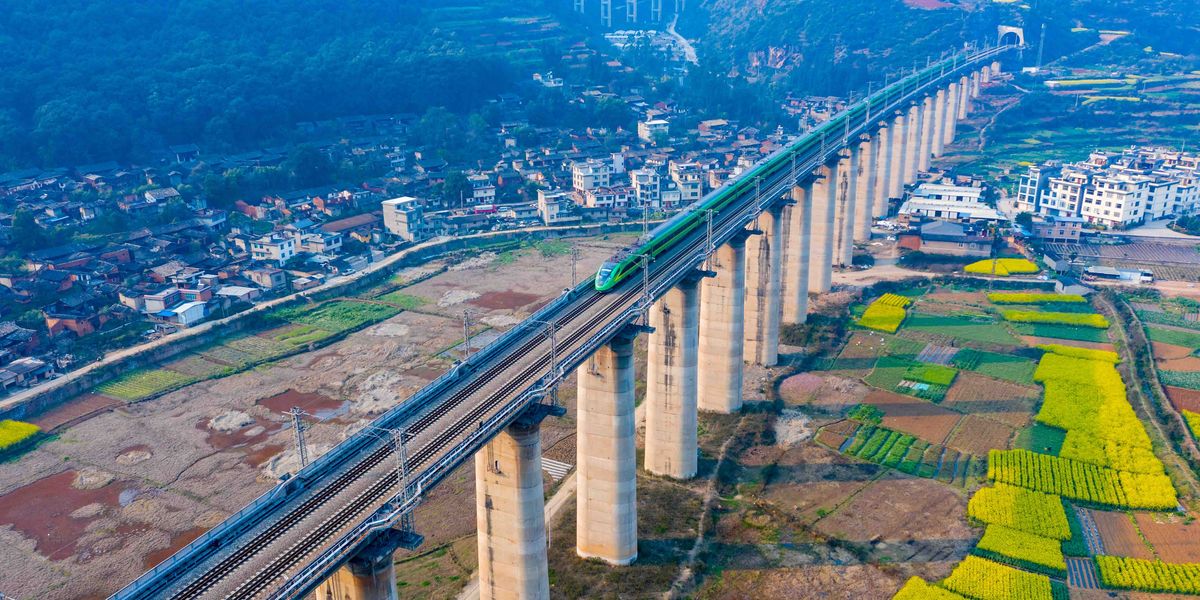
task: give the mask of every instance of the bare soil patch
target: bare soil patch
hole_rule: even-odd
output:
[[[840,539],[861,542],[898,544],[914,541],[947,551],[946,558],[958,552],[965,553],[975,542],[976,534],[966,522],[966,499],[952,489],[931,480],[911,477],[896,477],[877,480],[832,514],[821,520],[814,528],[822,534]]]
[[[1136,513],[1136,521],[1147,541],[1151,544],[1158,555],[1163,561],[1173,563],[1200,563],[1200,523],[1196,522],[1186,523],[1180,515],[1163,513]]]
[[[284,414],[289,413],[293,407],[298,407],[308,413],[320,416],[325,412],[336,411],[343,407],[344,403],[319,393],[308,393],[300,392],[294,389],[288,389],[281,393],[257,400],[257,404],[265,407],[276,413]]]
[[[1193,349],[1181,346],[1154,341],[1151,341],[1152,349],[1156,361],[1174,360],[1188,357],[1192,355]]]
[[[720,578],[714,578],[696,597],[705,600],[745,600],[749,599],[772,600],[853,600],[891,598],[910,574],[893,568],[885,570],[873,565],[848,564],[843,565],[815,564],[771,569],[731,569],[722,572]],[[950,565],[942,567],[948,575]]]
[[[1034,346],[1046,344],[1052,344],[1065,345],[1085,348],[1111,351],[1115,351],[1115,346],[1107,342],[1093,342],[1077,340],[1021,335],[1019,337],[1027,346]]]
[[[177,551],[193,541],[209,529],[200,526],[180,532],[177,532],[171,535],[168,546],[148,553],[143,559],[143,567],[148,570],[152,568],[168,558]]]
[[[1142,540],[1128,513],[1120,512],[1099,511],[1088,509],[1100,534],[1107,555],[1139,558],[1148,560],[1153,559],[1153,554]]]
[[[850,459],[840,454],[812,444],[805,444],[786,451],[777,461],[772,477],[768,480],[759,496],[781,510],[801,520],[810,522],[830,511],[867,485],[884,469],[879,466]]]
[[[534,303],[544,301],[543,295],[533,294],[508,290],[503,291],[494,291],[485,293],[469,301],[469,303],[479,307],[491,310],[509,310],[521,308]]]
[[[862,402],[869,392],[870,388],[860,382],[842,377],[812,373],[801,373],[785,379],[780,385],[779,390],[780,396],[786,404],[829,413],[837,413]]]
[[[1031,421],[1033,406],[1040,394],[1039,388],[991,378],[973,372],[961,371],[942,402],[944,406],[970,414],[975,414],[1002,422],[1014,428],[1024,427]]]
[[[961,418],[960,414],[927,401],[910,396],[879,390],[872,390],[864,401],[881,409],[885,414],[882,424],[886,427],[914,435],[932,443],[943,443]]]
[[[1185,388],[1170,386],[1164,386],[1168,396],[1176,410],[1188,410],[1194,412],[1200,413],[1200,390],[1193,390]]]
[[[0,497],[0,524],[10,525],[26,537],[36,541],[35,549],[41,555],[52,560],[67,558],[74,554],[79,540],[87,530],[89,525],[99,517],[102,509],[77,512],[90,505],[105,507],[117,506],[119,497],[124,486],[119,482],[111,482],[95,489],[78,489],[72,486],[78,474],[75,470],[68,470],[39,480]]]
[[[76,424],[100,413],[125,404],[122,400],[99,394],[88,393],[37,416],[32,422],[37,425],[44,431],[52,431],[65,425]]]
[[[946,445],[963,452],[985,457],[990,449],[1007,449],[1011,447],[1011,442],[1015,433],[1015,429],[1002,422],[981,417],[973,414],[964,416],[958,428],[954,431]]]

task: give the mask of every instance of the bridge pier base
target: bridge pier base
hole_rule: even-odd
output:
[[[857,184],[860,168],[860,153],[852,146],[842,150],[839,162],[839,177],[837,185],[836,225],[833,263],[839,266],[848,266],[852,261],[855,233],[855,216],[857,200]]]
[[[698,277],[688,276],[650,307],[649,324],[654,330],[649,336],[646,392],[645,471],[681,480],[689,479],[696,474],[698,458],[697,431],[697,376],[700,297]]]
[[[835,219],[836,181],[838,174],[837,162],[819,167],[817,175],[812,185],[811,203],[810,246],[808,291],[814,293],[829,292],[831,285]]]
[[[877,180],[878,136],[865,136],[857,147],[858,161],[855,200],[853,242],[866,243],[871,239],[871,228],[873,220],[874,200],[876,193]]]
[[[635,332],[627,331],[596,351],[576,372],[578,381],[577,412],[577,527],[576,554],[583,558],[597,558],[614,565],[628,565],[637,558],[636,454],[635,390],[633,348]]]
[[[698,410],[727,414],[738,412],[742,406],[746,285],[746,234],[740,234],[716,250],[710,263],[717,276],[702,281],[699,332],[698,367]]]
[[[888,200],[890,196],[890,176],[892,157],[892,131],[889,123],[885,122],[880,124],[877,134],[877,148],[874,167],[876,171],[876,185],[872,202],[872,216],[878,218],[886,217],[888,212]]]
[[[959,100],[958,85],[956,82],[950,84],[947,89],[946,100],[944,130],[944,145],[949,145],[954,142],[956,135],[957,117]]]
[[[933,112],[933,125],[931,153],[933,157],[940,157],[944,155],[945,139],[945,129],[946,89],[938,89],[934,97]]]
[[[929,172],[930,168],[931,158],[933,154],[934,120],[935,111],[934,108],[934,98],[931,96],[926,96],[921,102],[922,120],[921,145],[918,151],[919,156],[918,165],[918,170],[922,172]]]
[[[745,313],[745,357],[747,361],[764,366],[775,366],[778,361],[779,329],[782,314],[781,297],[783,245],[782,207],[777,203],[763,211],[758,218],[759,228],[764,234],[750,239],[747,244],[747,263]]]
[[[906,175],[907,133],[907,111],[898,110],[890,128],[891,148],[891,157],[889,163],[889,188],[887,192],[890,198],[901,198],[903,194]]]
[[[800,186],[794,186],[791,191],[791,197],[794,202],[788,213],[788,230],[785,242],[786,251],[782,283],[783,303],[782,321],[788,323],[801,324],[807,321],[809,283],[810,251],[814,184],[810,182]]]
[[[549,599],[546,531],[541,460],[540,418],[529,422],[520,418],[484,446],[475,456],[479,580],[480,600]]]
[[[959,98],[957,121],[965,120],[971,111],[970,78],[964,75],[959,79],[958,86],[960,98]]]

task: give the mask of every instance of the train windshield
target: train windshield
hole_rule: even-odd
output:
[[[598,271],[597,278],[600,281],[606,281],[616,268],[618,264],[611,262],[604,262]]]

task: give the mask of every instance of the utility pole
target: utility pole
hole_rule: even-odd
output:
[[[1043,63],[1045,39],[1046,35],[1046,25],[1043,21],[1041,28],[1038,50],[1038,53],[1036,67],[1039,73]]]
[[[470,314],[469,310],[464,310],[462,319],[463,321],[464,341],[465,347],[464,361],[470,357],[472,350],[471,346],[470,321]]]
[[[577,270],[577,264],[579,257],[579,251],[577,242],[572,242],[571,249],[571,257],[572,261],[571,268],[571,273],[572,289],[578,285]]]
[[[303,412],[301,408],[297,407],[293,407],[290,412],[294,433],[294,442],[301,469],[307,466],[309,462],[306,445],[305,434],[305,424],[302,418]]]

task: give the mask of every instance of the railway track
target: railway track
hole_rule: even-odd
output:
[[[356,524],[364,523],[393,496],[398,483],[396,471],[384,462],[393,454],[391,444],[359,440],[362,456],[356,459],[348,448],[310,485],[319,486],[294,498],[295,508],[264,508],[237,523],[241,533],[231,530],[198,549],[197,563],[176,562],[156,580],[123,598],[194,598],[214,596],[242,599],[262,597],[263,593],[279,586],[280,578],[297,577],[296,569],[317,552],[341,552]],[[376,426],[407,431],[417,447],[409,456],[408,465],[417,478],[431,487],[481,444],[474,428],[499,414],[508,414],[555,361],[544,346],[549,341],[538,331],[530,330],[489,354],[484,370],[460,373],[466,378],[435,383],[443,387],[423,392],[420,405],[386,415]],[[535,318],[551,319],[565,335],[557,350],[574,362],[557,367],[574,368],[588,345],[604,343],[596,338],[634,306],[642,291],[641,277],[630,277],[608,295],[591,290],[555,311]],[[761,198],[770,198],[772,203],[800,177],[836,154],[840,145],[826,146],[823,134],[820,146],[791,149],[791,169],[777,168],[754,177],[758,183],[715,215],[713,242],[718,246],[735,229],[743,228],[763,207]],[[668,285],[682,275],[685,265],[699,261],[708,242],[704,230],[690,232],[649,266],[652,285]],[[920,84],[882,107],[878,114],[885,114],[923,91]],[[852,139],[872,126],[871,118],[853,123],[846,119],[845,138]],[[170,581],[188,572],[202,572],[179,587]],[[263,553],[271,557],[256,572],[246,573]],[[245,579],[227,593],[221,589],[234,586],[229,580],[234,574]],[[287,542],[289,537],[295,538],[285,549],[271,548]],[[304,534],[294,533],[297,527],[306,527]]]

